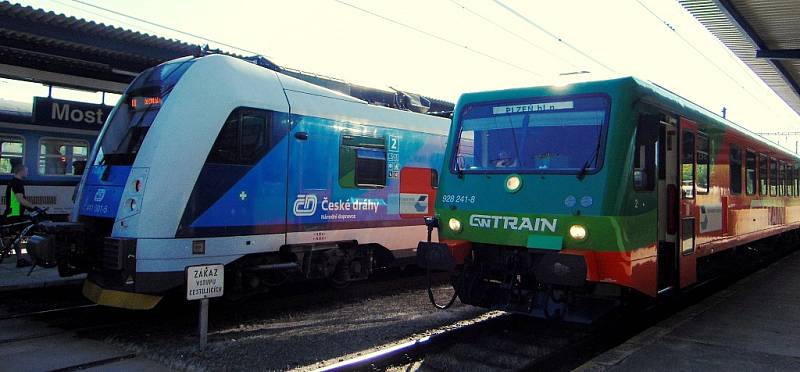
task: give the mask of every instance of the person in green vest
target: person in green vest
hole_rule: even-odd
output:
[[[5,191],[6,208],[4,212],[5,224],[12,224],[27,221],[26,210],[34,210],[38,208],[25,198],[24,180],[28,172],[28,168],[21,163],[15,163],[12,168],[12,172],[14,176],[8,184]],[[17,259],[17,267],[24,267],[32,265],[29,260],[24,259],[20,247],[15,247]]]

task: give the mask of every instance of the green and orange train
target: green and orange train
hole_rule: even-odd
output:
[[[461,302],[474,305],[579,320],[592,319],[615,305],[625,294],[634,293],[655,297],[697,284],[718,258],[726,257],[741,247],[770,237],[795,235],[800,224],[800,205],[798,185],[799,157],[657,85],[631,77],[603,81],[463,94],[455,109],[436,202],[436,217],[428,220],[430,228],[437,227],[440,243],[421,242],[417,259],[429,268],[459,267],[454,286]]]

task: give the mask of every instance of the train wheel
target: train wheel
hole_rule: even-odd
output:
[[[351,282],[349,272],[349,263],[345,262],[338,263],[334,272],[328,279],[328,281],[333,288],[339,289],[343,289],[349,286]]]

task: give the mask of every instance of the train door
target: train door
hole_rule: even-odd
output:
[[[677,244],[678,228],[678,211],[680,206],[679,193],[679,151],[677,121],[674,117],[664,116],[659,124],[658,157],[658,179],[659,211],[658,232],[659,240],[657,256],[658,268],[658,293],[666,293],[677,285],[678,262],[679,252]]]
[[[680,195],[679,222],[678,226],[680,255],[679,256],[679,281],[681,289],[696,282],[696,259],[695,255],[696,233],[696,219],[695,212],[696,208],[697,162],[696,156],[697,126],[694,122],[681,117],[680,122],[680,167],[679,171],[680,187]]]

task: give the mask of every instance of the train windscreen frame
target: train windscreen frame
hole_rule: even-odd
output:
[[[170,93],[179,80],[194,61],[194,59],[185,59],[153,67],[141,73],[128,88],[119,102],[114,114],[110,117],[98,150],[94,165],[132,165],[141,145],[158,112],[166,102]]]
[[[452,157],[451,173],[529,173],[584,174],[596,173],[602,166],[605,141],[611,106],[611,98],[604,94],[552,97],[470,104],[465,106],[458,121],[457,138]]]

